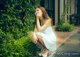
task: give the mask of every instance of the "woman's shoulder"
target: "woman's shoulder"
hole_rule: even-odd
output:
[[[50,18],[49,18],[45,21],[50,22],[53,20]]]
[[[52,20],[51,18],[50,18],[46,20],[47,25],[51,24]]]

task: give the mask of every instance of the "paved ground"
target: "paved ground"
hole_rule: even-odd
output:
[[[48,57],[80,57],[80,27],[77,27],[75,28],[76,30],[72,32],[57,32],[57,36],[58,34],[59,38],[57,38],[57,47],[58,47],[57,51],[53,56],[53,54],[50,56]],[[58,42],[58,40],[59,40],[59,41]]]
[[[77,33],[70,38],[62,45],[57,49],[57,51],[54,56],[51,57],[80,57],[80,33]]]
[[[73,31],[69,32],[61,32],[55,31],[55,33],[57,37],[57,42],[56,40],[57,46],[57,48],[62,44],[65,42],[67,41],[65,40],[67,40],[73,35],[78,32],[80,27],[75,27],[75,29]]]

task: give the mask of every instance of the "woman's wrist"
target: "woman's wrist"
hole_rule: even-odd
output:
[[[38,15],[37,17],[36,15],[36,19],[39,19]]]

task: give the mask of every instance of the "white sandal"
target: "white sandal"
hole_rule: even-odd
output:
[[[42,54],[43,57],[47,57],[48,53],[47,51],[46,53]]]
[[[45,54],[43,49],[43,51],[39,53],[38,52],[39,56],[47,57],[48,52],[45,52]]]

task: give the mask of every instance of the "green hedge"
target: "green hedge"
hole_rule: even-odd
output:
[[[33,23],[34,21],[34,12],[35,6],[37,6],[39,4],[40,0],[0,0],[0,57],[32,57],[37,54],[35,53],[38,51],[38,47],[35,45],[28,39],[27,34],[28,31],[33,31],[34,27]]]
[[[39,2],[38,0],[36,3],[36,0],[0,0],[0,6],[1,4],[0,11],[0,29],[6,33],[8,32],[12,33],[14,38],[17,39],[23,36],[24,36],[27,31],[33,30],[34,15],[34,10],[35,4]]]
[[[5,34],[7,33],[4,33],[1,29],[0,32],[0,57],[6,57],[4,56],[9,57],[32,57],[37,55],[37,52],[41,49],[39,48],[35,45],[35,44],[31,42],[29,38],[26,36],[23,37],[16,40],[17,39],[12,38],[13,35],[9,33]]]
[[[57,31],[61,31],[68,32],[73,30],[74,29],[74,25],[72,24],[61,24],[57,26],[56,29]]]

